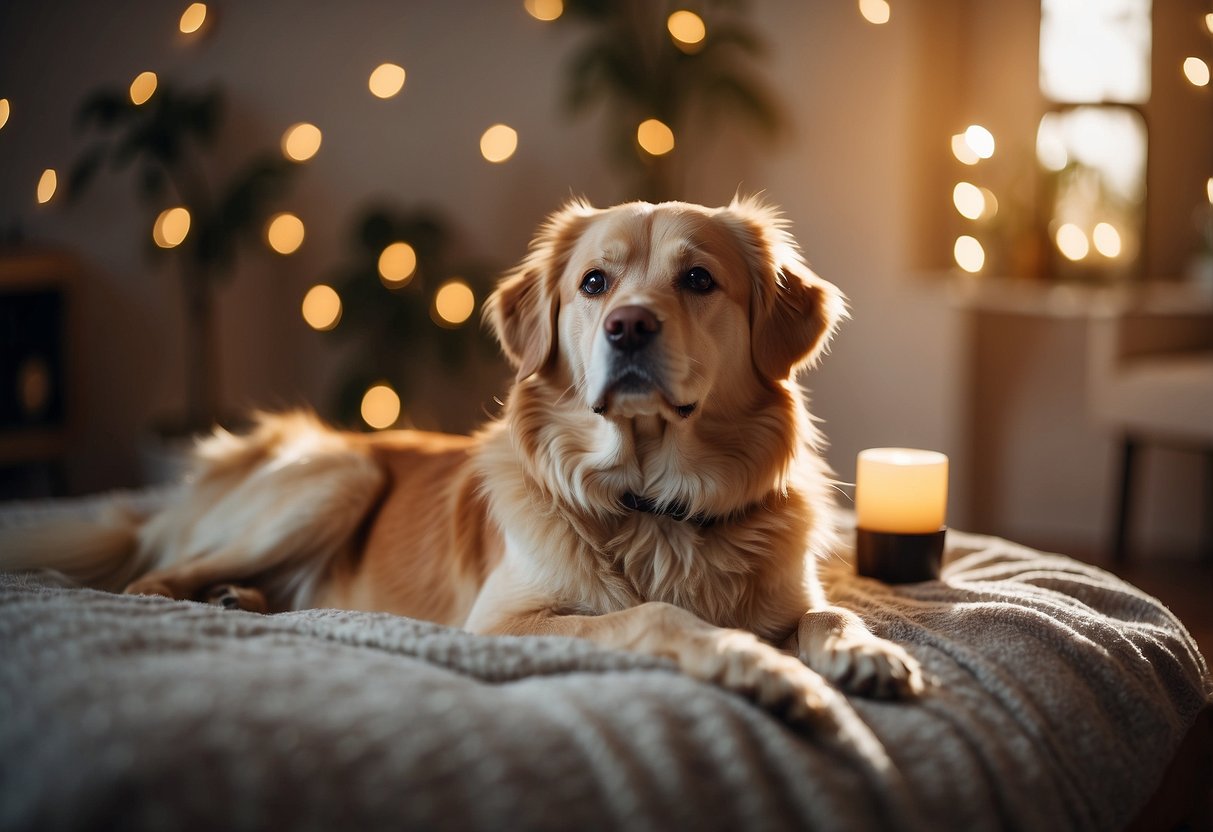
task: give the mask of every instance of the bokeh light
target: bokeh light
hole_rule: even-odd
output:
[[[1088,255],[1090,246],[1086,235],[1081,228],[1072,223],[1065,223],[1057,231],[1055,237],[1056,244],[1060,252],[1068,259],[1074,261],[1082,260]]]
[[[362,418],[367,425],[377,430],[385,429],[394,425],[400,416],[401,404],[399,397],[395,391],[386,383],[379,383],[369,388],[363,396],[360,409]]]
[[[416,269],[417,261],[415,250],[407,242],[395,242],[385,247],[378,258],[378,269],[382,282],[390,288],[398,288],[405,285],[412,277]]]
[[[495,124],[487,129],[483,134],[480,140],[480,150],[483,157],[488,161],[494,163],[500,163],[505,161],[513,155],[517,148],[518,138],[517,132],[512,128],[503,124]]]
[[[1207,178],[1206,187],[1206,191],[1207,199],[1209,203],[1213,204],[1213,177]]]
[[[139,74],[132,82],[129,89],[130,100],[136,105],[142,105],[152,97],[158,85],[157,75],[151,71],[146,71]]]
[[[693,53],[701,50],[706,34],[706,26],[702,18],[697,14],[688,10],[679,10],[670,14],[667,20],[667,28],[676,45],[684,52]]]
[[[951,141],[951,147],[953,154],[957,160],[967,165],[975,165],[980,161],[980,157],[970,148],[965,139],[965,134],[961,133],[952,136]]]
[[[284,255],[289,255],[293,253],[302,245],[305,235],[305,229],[301,220],[293,214],[284,212],[274,216],[268,224],[266,234],[268,243],[275,252]]]
[[[462,324],[470,318],[475,308],[475,299],[474,294],[469,286],[461,280],[456,278],[447,282],[440,287],[435,296],[433,311],[437,323],[446,326],[457,326]]]
[[[44,204],[50,201],[53,197],[57,188],[57,176],[56,172],[52,167],[44,170],[38,182],[36,193],[38,203]]]
[[[879,25],[887,23],[891,15],[891,11],[889,3],[884,0],[859,0],[858,4],[860,13],[868,22]]]
[[[322,133],[315,125],[303,122],[291,126],[283,135],[281,145],[284,154],[287,158],[297,162],[303,162],[313,157],[318,151],[322,142]]]
[[[958,212],[967,219],[975,220],[981,217],[985,210],[985,198],[982,190],[971,183],[962,181],[955,185],[953,193],[953,202]]]
[[[314,329],[320,331],[327,331],[336,327],[340,320],[342,313],[342,302],[337,292],[330,286],[323,284],[316,284],[306,293],[301,306],[302,315],[306,323]]]
[[[1196,86],[1202,87],[1207,86],[1210,82],[1210,70],[1208,64],[1202,59],[1195,57],[1187,57],[1183,64],[1183,71],[1189,82]]]
[[[205,3],[195,2],[186,8],[181,17],[179,23],[179,28],[182,33],[189,34],[196,32],[203,26],[207,16],[207,7]]]
[[[995,141],[993,136],[987,128],[977,124],[968,126],[964,134],[965,143],[979,159],[990,159],[995,152]]]
[[[376,96],[383,99],[390,98],[398,94],[404,86],[406,76],[406,72],[401,66],[391,63],[382,63],[371,74],[368,82],[369,90]]]
[[[985,252],[980,242],[974,237],[967,235],[963,235],[957,238],[954,247],[954,259],[958,266],[965,271],[971,273],[977,273],[982,269],[985,263]]]
[[[1122,248],[1122,241],[1120,233],[1111,223],[1102,222],[1097,224],[1093,230],[1092,238],[1095,249],[1102,255],[1109,258],[1114,258],[1120,255]]]
[[[1213,34],[1213,13],[1206,13],[1204,20],[1206,27],[1211,34]]]
[[[155,244],[162,248],[172,248],[178,246],[187,236],[190,226],[191,219],[188,209],[179,206],[165,210],[160,213],[155,221],[152,234]]]
[[[563,14],[563,0],[525,0],[524,5],[525,10],[533,17],[538,20],[545,21],[552,21],[557,19]]]
[[[637,131],[637,140],[641,147],[648,153],[655,156],[663,155],[673,150],[675,145],[675,139],[672,130],[662,122],[656,119],[647,119],[639,125]]]
[[[0,98],[0,128],[3,128],[9,119],[10,111],[10,104],[8,98]]]

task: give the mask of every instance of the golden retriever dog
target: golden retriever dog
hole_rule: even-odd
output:
[[[684,673],[724,686],[794,719],[810,719],[823,707],[821,675],[848,691],[886,697],[914,695],[924,687],[918,664],[904,649],[871,633],[854,613],[827,604],[814,564],[836,544],[830,475],[795,375],[819,358],[846,308],[841,292],[807,268],[777,212],[754,199],[736,199],[727,207],[633,203],[602,210],[575,201],[548,218],[519,267],[504,277],[486,304],[485,317],[518,375],[500,417],[471,438],[410,431],[361,434],[333,431],[308,414],[263,415],[248,436],[218,432],[197,447],[196,470],[177,500],[147,518],[119,508],[88,528],[9,533],[0,556],[7,567],[53,566],[96,586],[267,611],[324,607],[390,612],[488,634],[569,636],[674,660]]]

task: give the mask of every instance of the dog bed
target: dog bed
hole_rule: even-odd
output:
[[[875,632],[908,646],[934,681],[928,695],[911,704],[836,697],[838,732],[795,730],[737,696],[678,674],[669,664],[568,639],[485,637],[390,615],[321,610],[266,616],[152,597],[131,597],[75,588],[42,573],[0,575],[0,828],[5,829],[739,829],[1119,829],[1140,816],[1213,694],[1209,670],[1183,625],[1156,600],[1098,568],[996,539],[952,532],[941,581],[894,587],[855,577],[846,552],[823,567],[833,600],[860,613]],[[2,511],[4,524],[95,509],[93,501]]]

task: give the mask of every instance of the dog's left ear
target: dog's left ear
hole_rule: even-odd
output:
[[[511,272],[504,276],[484,306],[484,319],[496,336],[507,358],[517,370],[516,379],[520,381],[545,368],[557,353],[556,327],[559,308],[558,281],[567,261],[569,252],[585,223],[595,210],[586,203],[574,200],[550,216],[532,242],[526,258]]]
[[[751,311],[751,349],[754,365],[764,377],[777,380],[792,377],[801,370],[814,365],[827,347],[837,326],[847,315],[845,297],[837,287],[817,276],[804,262],[795,243],[777,212],[759,201],[752,199],[737,199],[724,211],[732,223],[751,273],[753,284]]]

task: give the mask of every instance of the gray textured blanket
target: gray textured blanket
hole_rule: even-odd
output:
[[[1099,569],[997,540],[952,533],[944,581],[894,588],[855,577],[844,558],[825,567],[834,600],[859,612],[877,632],[907,645],[936,680],[929,696],[911,705],[842,698],[892,760],[892,769],[867,764],[864,747],[843,738],[797,733],[740,698],[682,676],[665,664],[566,639],[481,637],[394,616],[321,610],[268,617],[164,599],[127,597],[55,585],[43,576],[0,575],[0,829],[653,829],[1120,828],[1142,808],[1195,715],[1213,692],[1208,670],[1184,628],[1161,604]]]

